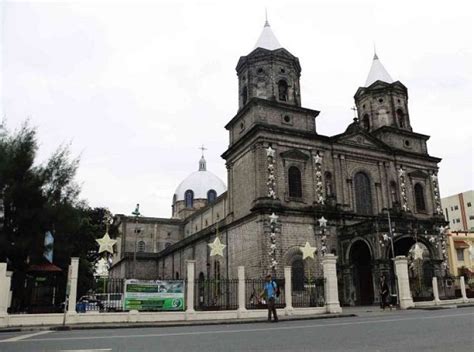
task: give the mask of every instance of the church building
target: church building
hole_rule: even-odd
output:
[[[329,136],[319,134],[316,121],[320,111],[301,106],[300,74],[301,70],[299,59],[280,45],[267,21],[254,49],[239,59],[236,68],[238,83],[238,113],[229,119],[225,127],[229,134],[229,145],[222,155],[227,167],[227,185],[207,169],[204,156],[200,159],[198,169],[179,184],[172,198],[172,218],[156,218],[136,216],[116,215],[115,222],[119,229],[117,249],[110,272],[111,277],[146,279],[176,279],[186,277],[186,260],[196,260],[196,278],[237,278],[237,266],[245,266],[246,277],[259,278],[270,272],[282,278],[285,265],[292,267],[293,287],[299,287],[306,277],[321,276],[321,259],[327,253],[336,254],[340,302],[344,305],[371,304],[377,301],[379,276],[383,273],[393,280],[391,258],[398,255],[409,255],[414,246],[423,250],[424,267],[428,274],[443,273],[445,260],[438,229],[444,223],[437,177],[439,158],[430,156],[427,149],[428,136],[412,130],[408,105],[408,91],[404,84],[393,79],[375,54],[365,85],[355,89],[354,99],[358,117],[340,134]],[[303,259],[301,247],[314,247],[315,257]],[[221,255],[212,255],[216,244],[220,244]]]

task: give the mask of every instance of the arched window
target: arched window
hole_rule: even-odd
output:
[[[417,183],[414,188],[415,194],[416,211],[425,211],[426,209],[424,191],[423,187],[421,184]]]
[[[400,128],[404,128],[405,126],[404,118],[404,114],[402,110],[400,109],[399,108],[396,112],[398,124]]]
[[[354,178],[355,198],[356,212],[360,214],[367,215],[372,215],[373,211],[372,202],[370,182],[369,178],[366,174],[362,172],[358,172]]]
[[[292,262],[291,266],[292,276],[292,290],[295,291],[300,291],[304,290],[304,263],[302,259],[303,258],[297,258]]]
[[[393,181],[391,181],[390,184],[390,194],[392,206],[397,203],[398,203],[398,197],[397,184]]]
[[[178,280],[179,280],[180,274],[179,276],[179,272],[176,272],[175,275],[175,279]]]
[[[248,98],[248,90],[246,86],[244,86],[242,90],[242,103],[243,107],[247,102]]]
[[[370,128],[370,124],[369,115],[367,114],[365,114],[362,119],[362,125],[364,129],[368,131]]]
[[[177,195],[175,194],[173,195],[172,208],[172,214],[175,215],[175,206],[177,199]]]
[[[192,190],[187,190],[185,193],[185,202],[186,208],[192,208],[193,206],[193,202],[194,194]]]
[[[327,197],[335,195],[334,194],[332,177],[332,175],[330,172],[326,172],[325,175],[325,183],[326,195]]]
[[[207,193],[207,197],[208,203],[210,203],[214,202],[217,197],[217,194],[215,190],[209,190]]]
[[[282,101],[287,101],[288,99],[288,85],[286,81],[285,80],[281,80],[278,82],[278,86],[279,100]]]
[[[299,169],[295,166],[291,166],[288,170],[288,175],[289,195],[290,197],[301,198],[302,196],[301,174]]]
[[[145,253],[145,242],[143,241],[139,241],[138,244],[137,252],[143,253],[144,251]]]

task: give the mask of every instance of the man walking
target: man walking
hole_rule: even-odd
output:
[[[276,295],[277,285],[272,279],[272,275],[268,274],[266,277],[266,282],[265,282],[263,291],[260,295],[262,299],[264,296],[267,302],[268,314],[268,320],[270,323],[272,312],[273,314],[274,322],[278,322],[278,319],[275,306]]]

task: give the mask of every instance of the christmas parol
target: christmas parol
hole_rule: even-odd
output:
[[[324,205],[325,201],[324,196],[323,189],[322,164],[323,158],[318,151],[317,154],[313,157],[315,166],[316,186],[315,185],[316,196],[316,200],[318,204]]]
[[[113,254],[113,247],[116,243],[117,241],[110,238],[109,234],[108,233],[104,233],[106,234],[100,239],[96,239],[96,241],[99,245],[99,249],[98,253],[101,254],[99,253],[107,252]]]
[[[276,232],[278,216],[274,213],[273,213],[269,216],[270,220],[270,249],[269,253],[270,261],[270,267],[274,272],[276,269],[276,267],[278,263],[276,260]]]
[[[320,219],[318,219],[319,226],[321,227],[321,245],[320,252],[323,256],[326,254],[327,250],[327,242],[326,244],[327,236],[325,232],[325,231],[327,224],[327,220],[326,220],[323,215]]]
[[[407,189],[406,190],[405,177],[405,172],[401,166],[400,169],[398,171],[399,175],[402,199],[402,209],[407,212],[408,211],[410,210],[408,206]]]
[[[446,237],[447,235],[446,233],[447,227],[440,226],[438,229],[439,232],[441,237],[440,239],[442,256],[443,257],[443,261],[442,265],[444,269],[445,269],[447,273],[449,269],[448,260]]]
[[[226,246],[227,245],[222,244],[219,237],[217,235],[215,239],[212,243],[208,243],[208,245],[211,249],[210,255],[211,257],[214,256],[219,255],[223,257],[224,256],[223,251]]]
[[[436,214],[442,215],[443,213],[441,205],[440,195],[439,193],[438,178],[436,172],[433,171],[433,172],[431,176],[432,186],[434,196],[435,204],[435,210]]]
[[[303,260],[309,257],[310,258],[314,258],[314,253],[316,249],[316,247],[312,247],[309,243],[310,242],[306,242],[304,247],[300,247],[300,249],[303,255]]]
[[[266,149],[267,161],[267,179],[268,193],[268,197],[273,198],[271,199],[276,199],[276,193],[275,188],[276,184],[275,179],[275,170],[274,164],[275,150],[270,146]]]

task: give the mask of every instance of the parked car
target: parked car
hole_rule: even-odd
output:
[[[83,296],[77,301],[76,306],[76,311],[79,313],[84,313],[87,311],[102,311],[104,310],[104,306],[102,302],[100,300],[93,296]]]
[[[106,311],[119,311],[123,310],[123,294],[121,293],[105,293],[103,294],[97,294],[95,295],[98,300],[100,300],[103,306]]]

